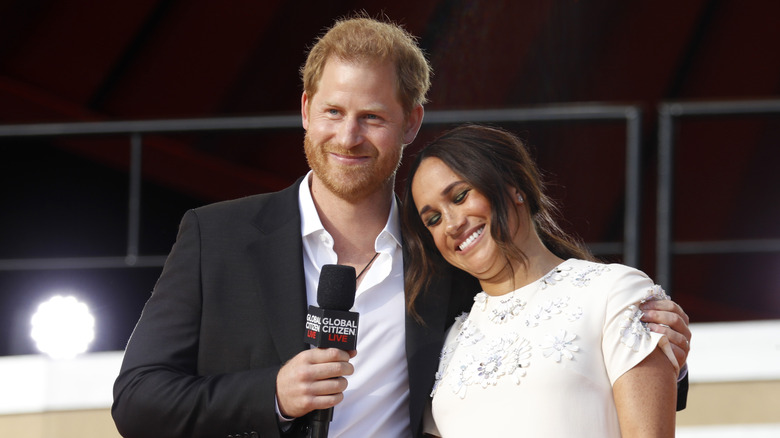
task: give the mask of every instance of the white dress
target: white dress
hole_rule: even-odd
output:
[[[483,292],[477,294],[471,313],[459,316],[446,338],[432,395],[432,418],[426,420],[426,431],[445,437],[519,436],[526,437],[620,437],[620,432],[611,384],[659,346],[677,367],[670,345],[665,337],[650,331],[640,320],[642,314],[637,305],[646,300],[668,298],[662,289],[640,271],[620,264],[600,264],[571,258],[540,279],[508,294],[492,297]]]

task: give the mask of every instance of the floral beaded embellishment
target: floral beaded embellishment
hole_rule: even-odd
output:
[[[528,327],[537,327],[541,321],[549,320],[554,315],[561,314],[563,308],[567,307],[570,297],[558,297],[552,300],[548,300],[541,305],[536,306],[533,312],[526,313],[525,326]]]
[[[508,363],[510,367],[506,374],[512,377],[514,383],[519,385],[521,381],[520,379],[526,375],[525,369],[530,365],[531,349],[530,343],[527,339],[523,338],[520,343],[514,346],[508,355],[509,359]]]
[[[520,338],[516,334],[514,335],[500,339],[487,346],[487,353],[480,362],[475,362],[476,368],[476,380],[480,383],[483,388],[496,385],[500,377],[507,375],[511,375],[515,384],[520,384],[520,378],[526,375],[525,369],[529,364],[528,360],[530,357],[530,346],[528,341],[524,338]],[[518,337],[520,340],[519,344],[512,347],[517,341]]]
[[[588,286],[592,276],[598,276],[605,271],[609,271],[609,267],[605,265],[595,265],[589,267],[576,275],[572,280],[572,284],[578,287],[584,287]]]
[[[497,385],[500,378],[511,378],[515,384],[520,384],[521,380],[526,374],[526,369],[530,365],[531,349],[529,341],[515,333],[508,334],[479,347],[473,354],[464,354],[456,363],[451,358],[454,348],[444,351],[440,364],[439,370],[436,374],[432,396],[436,393],[443,378],[447,375],[451,375],[448,385],[453,392],[460,398],[465,398],[468,386],[479,385],[484,388]]]
[[[641,317],[645,314],[635,305],[631,305],[623,314],[623,319],[620,328],[621,343],[635,351],[637,351],[642,339],[646,339],[650,338],[650,331],[646,323],[642,322]]]
[[[484,338],[484,334],[472,323],[470,319],[466,319],[469,314],[465,313],[460,316],[466,320],[461,323],[459,331],[455,341],[456,344],[473,345],[480,341]]]
[[[568,321],[573,322],[579,320],[582,316],[583,315],[583,311],[582,307],[577,307],[577,308],[573,310],[567,314],[568,320]]]
[[[467,318],[469,314],[464,312],[455,319],[452,330],[458,330],[458,335],[455,342],[448,346],[445,346],[442,350],[439,357],[439,365],[435,375],[435,381],[430,396],[433,397],[437,390],[440,382],[444,375],[444,373],[447,368],[458,345],[458,341],[462,339],[464,327],[468,320]]]
[[[447,348],[443,349],[440,355],[439,366],[435,374],[435,381],[430,396],[432,397],[436,394],[437,390],[446,370],[447,369],[452,358],[452,356],[456,347],[452,346]]]
[[[504,375],[505,371],[503,370],[504,352],[500,345],[498,348],[494,348],[488,355],[482,358],[479,362],[475,362],[476,368],[476,377],[480,382],[483,388],[485,388],[489,385],[495,386],[498,382],[498,378]]]
[[[577,352],[580,348],[571,342],[576,338],[576,334],[572,333],[568,333],[563,328],[555,334],[549,334],[545,336],[545,341],[539,345],[542,348],[544,357],[549,357],[559,363],[563,356],[570,360],[574,358],[573,352]]]
[[[642,304],[648,301],[659,300],[667,300],[671,298],[666,294],[664,289],[659,285],[655,284],[649,289],[645,291],[645,297],[641,301]]]
[[[638,351],[640,343],[644,339],[650,339],[650,330],[647,323],[640,321],[644,313],[635,305],[631,305],[623,314],[623,319],[620,328],[621,343],[634,351]],[[658,285],[654,285],[646,291],[644,297],[639,303],[644,303],[648,301],[669,299],[664,290]]]
[[[564,266],[560,265],[540,279],[541,290],[545,290],[548,286],[552,286],[560,282],[569,275],[569,271],[573,270],[571,266]]]
[[[495,323],[502,323],[507,321],[520,314],[525,307],[526,302],[520,298],[518,294],[513,293],[508,297],[503,299],[499,298],[497,304],[488,317],[489,320]]]

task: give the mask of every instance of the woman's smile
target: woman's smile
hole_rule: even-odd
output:
[[[482,234],[484,230],[485,226],[483,225],[475,231],[461,243],[458,246],[458,251],[464,251],[472,246],[478,239]]]

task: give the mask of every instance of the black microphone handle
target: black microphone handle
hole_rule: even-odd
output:
[[[316,410],[311,413],[310,433],[309,438],[327,438],[329,430],[329,426],[333,416],[333,407],[326,409]]]
[[[354,303],[356,288],[356,276],[354,267],[343,265],[324,265],[321,271],[317,291],[318,305],[330,311],[339,311],[350,319],[354,314],[354,322],[357,323],[357,314],[348,312]],[[309,438],[328,438],[329,426],[333,416],[333,407],[326,409],[316,410],[311,413],[309,434]],[[353,346],[356,339],[356,331],[352,338]],[[341,349],[346,349],[344,345],[340,345]],[[317,348],[322,344],[316,343]],[[346,341],[346,335],[342,338]],[[321,329],[317,328],[317,333]],[[309,310],[312,311],[312,305]],[[308,338],[307,342],[311,343]]]

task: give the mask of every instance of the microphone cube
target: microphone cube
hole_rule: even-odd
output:
[[[340,310],[322,309],[318,307],[309,305],[306,320],[306,329],[304,335],[305,342],[319,348],[338,348],[344,350],[356,350],[357,330],[359,314],[354,312]]]

